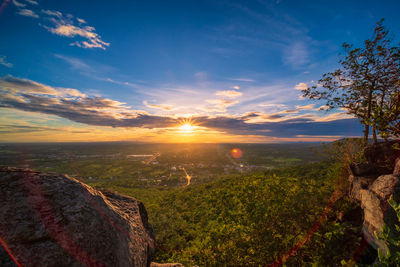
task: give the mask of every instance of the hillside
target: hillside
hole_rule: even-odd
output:
[[[149,223],[145,207],[137,200],[104,190],[97,190],[65,175],[47,174],[23,169],[1,168],[0,187],[2,204],[0,226],[1,235],[13,255],[25,266],[33,266],[45,262],[62,266],[75,266],[74,263],[83,261],[88,266],[97,266],[97,260],[107,266],[148,266],[152,260],[159,262],[179,262],[186,266],[277,266],[284,263],[288,266],[340,266],[345,263],[372,264],[377,259],[377,250],[395,252],[397,248],[383,238],[398,238],[396,215],[388,203],[392,194],[397,202],[400,195],[399,177],[400,163],[398,151],[379,146],[362,153],[358,151],[352,155],[354,161],[348,170],[342,159],[344,154],[340,151],[350,145],[345,142],[338,142],[333,150],[342,157],[333,156],[327,161],[250,173],[223,175],[215,177],[215,181],[170,189],[123,187],[119,184],[115,187],[110,183],[108,189],[117,189],[123,194],[133,196],[144,203],[149,213]],[[387,226],[389,230],[387,237],[378,237],[373,234]],[[45,249],[46,253],[38,253]]]

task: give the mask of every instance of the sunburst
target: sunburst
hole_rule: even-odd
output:
[[[180,125],[176,128],[180,131],[186,133],[191,133],[195,131],[197,127],[191,119],[184,119],[186,120],[182,120]]]
[[[187,132],[192,132],[194,130],[194,126],[189,123],[184,123],[186,124],[183,124],[180,126],[179,127],[180,130]]]

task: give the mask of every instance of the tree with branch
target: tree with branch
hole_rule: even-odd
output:
[[[327,109],[341,108],[346,109],[349,114],[353,114],[364,126],[364,140],[367,144],[371,126],[375,144],[377,141],[377,132],[385,139],[391,136],[400,136],[399,128],[400,106],[400,46],[391,46],[392,38],[388,30],[383,26],[383,19],[376,24],[373,36],[369,39],[365,40],[362,48],[355,48],[352,44],[345,43],[342,45],[344,52],[344,57],[339,60],[340,68],[332,72],[323,74],[317,85],[308,88],[303,91],[303,96],[316,100],[325,100]]]

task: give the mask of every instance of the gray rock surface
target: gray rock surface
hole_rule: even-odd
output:
[[[349,176],[350,186],[350,196],[354,199],[360,202],[361,200],[361,190],[366,189],[374,182],[374,179],[369,177],[355,176],[351,175]]]
[[[392,195],[398,195],[400,191],[399,175],[390,174],[388,175],[381,175],[371,183],[370,178],[358,177],[350,176],[351,188],[350,196],[354,199],[359,202],[363,211],[363,230],[364,236],[369,243],[376,248],[379,248],[385,252],[387,248],[383,241],[377,239],[375,233],[380,231],[384,224],[391,226],[394,219],[392,213],[387,211],[389,206],[388,201]]]
[[[383,142],[365,147],[364,155],[368,162],[363,163],[354,163],[350,165],[351,173],[349,179],[350,185],[349,194],[352,199],[359,203],[362,209],[362,213],[363,225],[362,229],[364,237],[368,243],[377,249],[381,249],[383,252],[387,250],[387,245],[376,237],[376,233],[379,233],[385,225],[389,227],[391,233],[397,233],[394,229],[397,219],[395,213],[389,206],[388,200],[392,195],[396,201],[400,201],[400,151],[394,147],[400,142],[396,139],[395,141]]]
[[[46,174],[25,170],[0,167],[0,236],[14,256],[22,266],[149,266],[154,252],[155,242],[151,226],[148,222],[146,210],[142,203],[132,198],[109,192],[101,192],[66,175]]]

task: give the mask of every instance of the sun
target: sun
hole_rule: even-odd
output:
[[[194,126],[189,123],[185,123],[180,126],[179,127],[180,130],[187,132],[192,132],[194,130]]]

